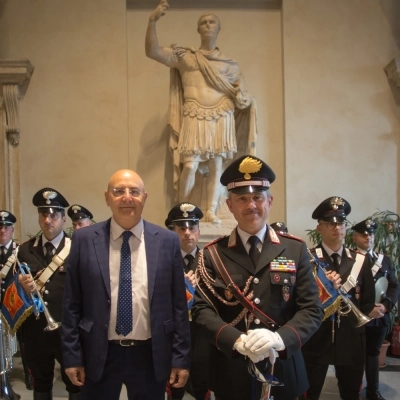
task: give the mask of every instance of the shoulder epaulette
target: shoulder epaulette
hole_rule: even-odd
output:
[[[226,235],[225,235],[210,242],[205,245],[204,248],[206,248],[222,240],[228,236]]]
[[[277,234],[279,234],[279,235],[287,238],[296,240],[301,242],[305,242],[301,238],[290,234],[278,231]]]

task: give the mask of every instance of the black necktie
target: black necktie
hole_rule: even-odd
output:
[[[333,260],[334,268],[335,266],[335,271],[338,272],[339,270],[339,265],[340,267],[339,261],[339,257],[340,257],[338,253],[333,253],[331,256]]]
[[[374,261],[372,255],[368,252],[367,251],[366,256],[368,259],[372,268],[373,264],[374,266]]]
[[[5,246],[1,246],[0,256],[0,260],[3,262],[7,261],[5,260],[7,251],[7,250]]]
[[[260,239],[256,236],[250,236],[248,240],[248,242],[250,245],[249,256],[254,266],[255,267],[256,267],[260,256],[260,253],[257,247],[258,242],[259,244]]]
[[[186,267],[186,271],[185,271],[186,273],[190,271],[191,270],[192,270],[193,263],[194,259],[194,256],[191,254],[186,254],[186,256],[184,257],[187,261]]]
[[[44,246],[45,246],[46,250],[46,262],[48,266],[51,262],[53,257],[53,250],[55,249],[54,245],[50,242],[46,242]]]
[[[131,272],[132,268],[131,263],[131,252],[129,243],[129,239],[132,235],[132,231],[125,231],[122,233],[123,241],[121,249],[120,264],[119,287],[118,293],[117,312],[116,327],[115,331],[119,335],[127,336],[132,331],[133,327],[132,302],[132,279]]]

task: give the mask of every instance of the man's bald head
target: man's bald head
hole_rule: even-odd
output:
[[[105,192],[105,197],[106,203],[111,209],[114,220],[122,227],[127,230],[129,230],[140,222],[142,213],[147,196],[147,194],[144,189],[144,183],[137,173],[128,169],[123,169],[114,173],[109,180],[108,184],[108,188]]]

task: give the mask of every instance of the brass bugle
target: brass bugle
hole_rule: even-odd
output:
[[[50,314],[44,302],[41,294],[35,281],[34,282],[34,291],[30,293],[32,300],[35,301],[35,294],[43,307],[43,312],[47,321],[47,325],[44,329],[44,331],[52,331],[57,329],[61,326],[61,322],[55,322],[55,321]],[[24,263],[18,263],[20,268],[20,272],[24,275],[29,275],[33,278],[29,268],[27,264],[23,262]],[[39,319],[40,315],[39,310],[35,311],[36,319]]]
[[[348,297],[346,292],[341,285],[337,290],[339,296],[340,296],[341,300],[345,305],[347,307],[347,311],[343,311],[339,310],[339,314],[344,315],[350,313],[348,312],[353,312],[357,320],[356,328],[361,327],[373,319],[362,313]],[[306,249],[310,257],[310,261],[314,263],[318,267],[326,274],[327,276],[328,272],[318,259],[318,258],[311,253],[310,249]]]

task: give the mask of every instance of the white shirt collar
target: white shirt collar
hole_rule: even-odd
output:
[[[260,240],[261,244],[263,244],[265,238],[266,228],[267,228],[265,224],[263,227],[263,228],[254,235],[250,234],[249,233],[244,231],[238,226],[237,228],[238,234],[241,239],[243,244],[246,245],[250,236],[257,236]]]
[[[197,245],[192,252],[188,253],[187,253],[181,249],[181,253],[183,258],[186,258],[184,257],[188,254],[190,254],[194,257],[196,257],[197,249]]]
[[[2,245],[0,246],[4,246],[8,252],[8,250],[13,240],[11,239],[6,245]]]
[[[343,249],[343,244],[338,251],[334,251],[327,246],[324,242],[322,242],[322,246],[330,257],[331,257],[333,253],[335,253],[339,254],[340,257],[342,257]]]
[[[113,219],[115,218],[111,218],[111,223],[110,232],[113,240],[117,240],[122,234],[122,233],[127,230],[123,228]],[[139,222],[132,228],[130,230],[136,238],[138,238],[141,242],[144,229],[144,225],[142,217]]]
[[[59,235],[50,241],[45,238],[44,234],[42,234],[42,245],[44,248],[45,243],[50,242],[51,242],[56,249],[57,249],[64,236],[64,232],[62,231]]]

